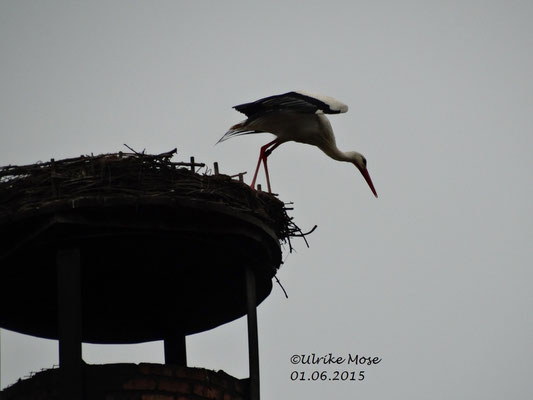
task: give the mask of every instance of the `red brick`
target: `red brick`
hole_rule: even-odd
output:
[[[249,389],[249,378],[241,380],[239,380],[235,379],[234,384],[235,391],[241,394],[245,394],[248,393]]]
[[[175,400],[174,396],[170,395],[154,394],[143,394],[141,399],[144,400]]]
[[[159,390],[176,393],[183,394],[190,394],[190,387],[189,383],[177,380],[161,379],[158,386]]]
[[[139,363],[139,368],[142,374],[147,375],[173,376],[174,372],[172,368],[168,366],[160,364],[146,363],[141,363],[140,365]]]
[[[176,369],[176,376],[183,378],[197,380],[205,382],[208,375],[208,371],[204,369],[198,368],[178,368],[180,369]]]
[[[137,390],[154,390],[156,387],[156,383],[153,379],[145,378],[135,378],[137,379],[132,379],[125,383],[123,386],[124,389]]]
[[[141,400],[141,395],[137,392],[123,392],[121,393],[107,394],[105,398],[105,400]]]
[[[204,386],[200,384],[195,384],[192,392],[197,395],[203,397],[204,393],[205,386]]]
[[[228,392],[225,392],[223,398],[223,400],[233,400],[234,398],[234,396]]]
[[[221,388],[210,386],[206,386],[199,384],[195,384],[193,389],[193,393],[206,399],[218,400],[222,400],[223,396],[223,392]]]
[[[227,390],[233,390],[234,388],[234,384],[235,378],[227,374],[223,371],[218,371],[210,377],[210,381],[214,384],[219,386]]]
[[[223,395],[223,391],[222,389],[217,387],[212,386],[207,388],[206,397],[206,398],[211,399],[222,400]]]

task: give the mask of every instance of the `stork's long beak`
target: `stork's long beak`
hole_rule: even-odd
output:
[[[370,188],[376,198],[378,197],[378,196],[373,184],[367,169],[365,168],[359,168],[358,166],[358,168],[362,174]]]

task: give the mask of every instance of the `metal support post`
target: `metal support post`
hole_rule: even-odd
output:
[[[187,366],[186,347],[186,336],[183,334],[178,332],[174,332],[171,334],[164,338],[164,350],[165,364],[170,364],[183,366]]]
[[[60,376],[59,391],[61,400],[81,400],[83,396],[82,377],[82,334],[81,277],[80,254],[79,248],[64,248],[58,250],[57,256],[58,331]]]
[[[256,287],[254,271],[249,267],[245,268],[246,292],[247,313],[248,329],[249,364],[250,384],[250,400],[259,400],[260,396],[259,356],[257,317],[257,310]]]

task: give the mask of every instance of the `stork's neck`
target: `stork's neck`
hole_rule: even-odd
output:
[[[338,147],[334,144],[329,144],[328,146],[324,146],[320,147],[328,156],[335,160],[340,161],[353,162],[353,158],[350,153],[348,153],[344,152],[337,148]]]

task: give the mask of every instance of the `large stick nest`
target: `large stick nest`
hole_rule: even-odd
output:
[[[148,197],[174,199],[186,198],[206,202],[220,203],[247,213],[261,220],[274,231],[280,240],[286,241],[292,236],[301,236],[301,232],[287,214],[287,208],[284,203],[271,194],[253,190],[247,185],[223,174],[213,175],[197,173],[177,162],[170,161],[175,151],[156,155],[140,153],[119,153],[80,157],[21,166],[8,166],[0,167],[0,223],[10,220],[46,207],[59,201],[74,201],[80,198],[92,197],[101,198],[122,196],[128,198]]]

